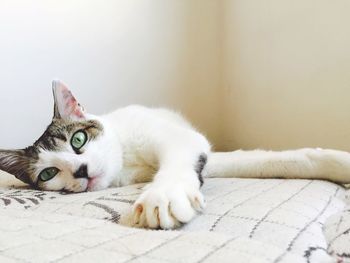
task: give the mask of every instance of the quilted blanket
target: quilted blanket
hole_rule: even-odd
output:
[[[310,180],[256,179],[207,179],[203,187],[207,202],[207,209],[190,223],[174,231],[150,230],[131,228],[132,222],[130,216],[131,206],[142,190],[143,185],[136,185],[118,188],[110,188],[102,191],[76,194],[36,191],[28,189],[4,173],[0,173],[0,262],[174,262],[350,262],[350,206],[347,207],[347,192],[343,187],[326,181]]]

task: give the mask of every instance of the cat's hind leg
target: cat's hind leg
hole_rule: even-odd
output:
[[[208,177],[225,177],[256,178],[276,178],[299,179],[321,179],[328,180],[339,183],[350,183],[350,153],[342,151],[316,148],[304,148],[304,149],[281,151],[266,151],[262,150],[246,151],[239,150],[234,152],[212,153],[208,159],[208,163],[205,168],[204,174]]]

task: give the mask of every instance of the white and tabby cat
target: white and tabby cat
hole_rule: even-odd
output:
[[[86,113],[65,85],[58,81],[53,81],[53,88],[55,104],[53,120],[45,132],[33,145],[22,150],[0,150],[0,168],[37,189],[76,192],[100,190],[111,186],[121,186],[141,182],[151,182],[134,205],[135,224],[144,227],[170,229],[189,221],[206,205],[200,189],[204,177],[252,177],[265,178],[272,177],[326,179],[342,183],[350,183],[350,153],[332,150],[308,149],[280,152],[262,151],[258,150],[249,152],[239,151],[228,153],[212,153],[207,139],[193,128],[181,115],[165,109],[153,109],[140,106],[130,106],[102,116],[97,116]]]

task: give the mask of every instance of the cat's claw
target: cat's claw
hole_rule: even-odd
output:
[[[151,187],[144,192],[135,203],[133,208],[134,226],[143,227],[155,229],[159,228],[164,229],[173,229],[180,226],[183,223],[189,222],[196,214],[204,209],[205,205],[204,197],[203,196],[198,189],[189,189],[181,185],[165,187],[151,185]]]

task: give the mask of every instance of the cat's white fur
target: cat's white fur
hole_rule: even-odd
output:
[[[162,109],[152,109],[139,106],[130,106],[101,117],[104,123],[109,123],[118,138],[123,150],[123,169],[114,179],[113,184],[118,186],[138,182],[151,181],[153,176],[153,181],[139,198],[135,205],[135,223],[153,228],[159,227],[166,228],[172,228],[180,222],[188,222],[196,214],[196,210],[201,210],[204,206],[204,199],[200,191],[200,184],[195,168],[198,158],[202,153],[209,154],[210,150],[210,145],[204,136],[193,129],[189,123],[176,113]]]
[[[129,106],[103,116],[85,115],[87,119],[97,120],[103,125],[104,133],[96,141],[92,141],[87,144],[83,155],[74,154],[67,143],[67,149],[57,152],[41,151],[37,167],[38,173],[44,168],[52,166],[61,170],[60,174],[46,183],[47,189],[58,190],[63,187],[68,190],[77,192],[85,190],[88,182],[84,179],[77,179],[71,176],[82,164],[88,164],[89,170],[89,177],[94,178],[94,182],[89,186],[89,190],[99,190],[111,186],[121,186],[136,183],[153,181],[135,203],[135,224],[152,228],[160,227],[166,229],[175,227],[181,222],[189,222],[197,212],[204,208],[204,199],[200,191],[200,184],[195,168],[198,157],[203,153],[210,154],[210,145],[204,136],[199,133],[184,119],[179,114],[163,109],[152,109],[140,106]]]
[[[211,154],[203,174],[209,177],[229,177],[252,178],[278,178],[301,179],[321,179],[328,180],[339,183],[350,183],[350,153],[342,151],[328,149],[314,148],[305,148],[301,149],[284,151],[266,151],[262,150],[246,151],[239,150],[232,152],[219,152]]]
[[[207,177],[250,177],[265,178],[269,177],[326,179],[343,183],[350,183],[350,153],[332,150],[312,149],[305,149],[293,151],[277,152],[262,151],[258,150],[249,152],[239,151],[228,153],[211,153],[211,146],[205,137],[194,129],[182,116],[172,111],[161,109],[153,109],[140,106],[130,106],[102,116],[84,114],[84,118],[98,120],[104,128],[104,133],[97,140],[89,142],[85,147],[84,155],[75,155],[68,144],[66,151],[58,152],[41,152],[37,169],[39,173],[44,167],[55,166],[61,170],[60,174],[45,184],[48,189],[56,190],[64,188],[77,192],[87,189],[92,190],[97,190],[105,188],[111,185],[120,186],[141,182],[151,182],[136,202],[133,211],[136,225],[144,227],[170,229],[175,227],[181,223],[189,222],[195,215],[205,207],[204,198],[200,191],[200,184],[195,168],[196,162],[201,154],[207,154],[208,162],[203,172]],[[85,179],[76,179],[72,175],[82,163],[87,163],[89,167],[89,182]],[[58,87],[56,93],[63,89]],[[60,106],[61,111],[66,110]]]

